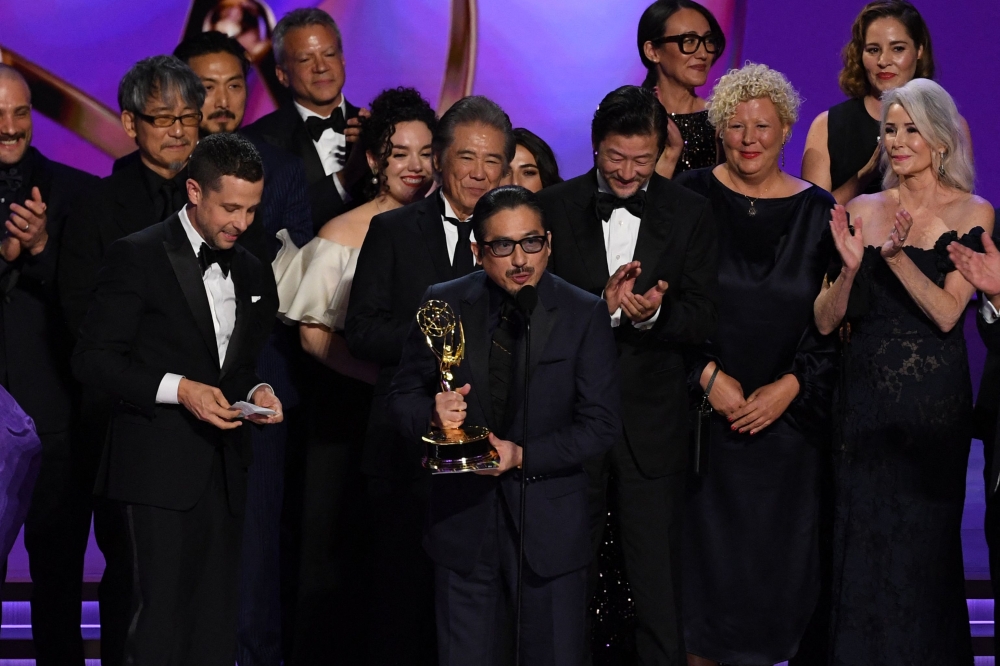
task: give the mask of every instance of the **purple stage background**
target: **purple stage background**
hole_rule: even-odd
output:
[[[566,178],[590,168],[589,119],[602,95],[621,84],[642,82],[643,73],[635,46],[635,26],[648,0],[481,0],[478,4],[478,45],[474,92],[495,98],[509,113],[515,125],[530,127],[553,145]],[[187,0],[0,0],[0,49],[11,49],[117,111],[117,81],[133,62],[149,55],[170,52],[180,39],[190,7]],[[787,171],[798,175],[803,143],[811,118],[844,98],[836,86],[840,50],[849,36],[852,19],[863,4],[860,0],[824,2],[793,0],[711,0],[705,3],[719,14],[731,46],[709,80],[713,83],[727,65],[747,59],[767,64],[785,73],[806,99],[787,152]],[[326,0],[318,3],[337,19],[344,35],[348,77],[345,93],[353,102],[365,105],[384,87],[414,85],[435,105],[441,90],[447,53],[451,6],[444,0]],[[1000,22],[1000,4],[995,0],[916,0],[932,31],[940,81],[953,95],[970,126],[976,151],[979,193],[995,203],[1000,202],[1000,158],[991,105],[1000,89],[1000,42],[994,34]],[[109,174],[112,158],[52,121],[36,114],[35,145],[49,156],[100,175]],[[975,384],[982,366],[983,351],[973,325],[967,328]],[[23,549],[19,542],[10,560],[10,579],[28,578]],[[93,580],[104,566],[96,547],[89,550],[86,578]],[[251,119],[269,111],[271,101],[259,91],[247,116]],[[293,7],[310,3],[299,0],[275,0],[269,4],[278,18]],[[974,486],[975,473],[970,472],[970,502],[981,502],[982,485]],[[970,532],[981,526],[981,508],[966,514]]]

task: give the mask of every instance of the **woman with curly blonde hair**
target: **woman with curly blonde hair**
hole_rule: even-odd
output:
[[[802,177],[832,192],[838,203],[845,204],[859,194],[871,194],[881,190],[879,124],[882,108],[881,97],[886,92],[904,85],[914,78],[934,78],[935,67],[930,33],[918,10],[907,0],[877,0],[865,6],[854,22],[850,41],[842,50],[843,68],[839,76],[840,88],[850,99],[820,114],[813,122],[808,134],[802,161]]]
[[[683,590],[685,641],[689,664],[774,664],[795,656],[819,595],[819,477],[823,436],[829,428],[829,404],[835,370],[833,342],[817,333],[811,311],[834,250],[828,222],[834,201],[827,191],[781,171],[781,155],[798,115],[800,97],[782,74],[763,65],[748,64],[721,77],[709,100],[709,119],[723,147],[725,162],[717,167],[685,172],[674,180],[710,199],[718,231],[719,251],[718,331],[703,348],[690,376],[695,390],[705,396],[714,410],[708,425],[708,454],[689,489],[684,523]]]

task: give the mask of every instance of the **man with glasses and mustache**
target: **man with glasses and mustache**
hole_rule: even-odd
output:
[[[38,664],[83,664],[83,644],[80,631],[83,564],[90,526],[92,482],[82,465],[75,464],[76,402],[78,391],[69,366],[73,340],[62,318],[55,286],[57,258],[65,223],[76,197],[96,183],[97,178],[49,159],[31,146],[33,131],[31,91],[23,77],[14,69],[0,63],[0,223],[4,224],[0,246],[0,383],[33,420],[42,443],[42,460],[25,526],[25,541],[33,584],[31,603],[32,632]],[[3,483],[14,482],[9,467],[3,475]]]
[[[240,608],[237,635],[237,660],[241,666],[278,666],[282,659],[282,630],[290,631],[294,613],[282,613],[280,588],[287,583],[291,599],[299,596],[296,575],[282,576],[279,559],[279,535],[284,560],[297,563],[300,540],[296,510],[282,531],[282,511],[285,486],[286,448],[289,432],[301,433],[307,407],[298,408],[311,394],[303,373],[314,363],[302,351],[297,327],[275,326],[258,360],[257,373],[282,396],[287,421],[268,428],[252,428],[254,463],[250,468],[241,560]],[[280,247],[276,234],[284,228],[298,247],[303,247],[314,237],[305,172],[302,160],[260,139],[250,137],[259,153],[267,176],[255,223],[239,238],[266,265],[270,265]],[[202,136],[240,131],[247,103],[247,75],[251,64],[243,45],[222,32],[202,32],[180,42],[173,54],[188,64],[207,89],[200,131]],[[333,527],[324,525],[315,527],[326,535]],[[304,448],[296,445],[293,454]],[[285,567],[296,572],[297,566]]]
[[[197,142],[205,91],[198,77],[184,63],[172,56],[155,56],[137,62],[120,81],[118,96],[123,128],[137,143],[139,160],[132,160],[81,195],[69,218],[60,250],[57,282],[63,314],[76,337],[91,304],[105,253],[114,241],[168,218],[186,204],[186,164]],[[94,499],[94,534],[107,562],[99,590],[103,663],[123,664],[125,639],[128,629],[132,571],[121,513],[103,498]],[[92,491],[113,405],[111,396],[93,387],[84,388],[81,398],[80,455],[87,467],[88,485]]]
[[[685,664],[680,621],[680,533],[689,442],[688,387],[683,355],[685,347],[702,343],[715,329],[717,272],[716,235],[708,200],[655,173],[656,163],[666,144],[667,113],[652,90],[627,85],[605,96],[591,122],[595,167],[588,173],[538,193],[554,237],[551,272],[606,300],[618,345],[623,425],[617,444],[606,454],[588,462],[593,502],[594,549],[600,548],[606,517],[606,498],[609,476],[614,474],[622,549],[636,615],[636,646],[639,664]]]
[[[430,285],[461,277],[477,269],[472,248],[472,212],[480,196],[497,187],[515,154],[516,141],[508,115],[495,103],[481,95],[459,99],[441,118],[432,144],[433,166],[440,176],[441,188],[429,197],[373,218],[359,255],[346,316],[345,333],[351,355],[379,366],[361,465],[366,477],[371,538],[372,589],[369,594],[369,662],[375,664],[437,665],[433,608],[433,569],[420,543],[430,484],[427,470],[422,469],[419,447],[399,434],[385,404],[388,389],[423,294]]]
[[[440,664],[496,666],[516,660],[499,658],[511,644],[518,596],[519,534],[525,534],[521,616],[520,664],[583,664],[585,656],[586,574],[591,558],[586,462],[615,446],[621,429],[619,378],[614,340],[606,302],[546,272],[551,238],[535,195],[520,186],[506,186],[481,196],[473,212],[476,242],[472,247],[484,270],[428,289],[421,299],[447,302],[464,328],[465,360],[456,368],[452,391],[443,392],[427,379],[438,375],[437,360],[413,321],[388,401],[390,413],[409,442],[417,443],[430,427],[457,428],[466,425],[486,426],[499,459],[496,469],[433,477],[424,545],[435,564],[435,591]],[[537,304],[530,314],[530,355],[525,369],[525,316],[517,306],[518,295],[525,288],[536,288]],[[526,511],[520,509],[521,474],[527,475]],[[526,438],[524,409],[528,409]]]

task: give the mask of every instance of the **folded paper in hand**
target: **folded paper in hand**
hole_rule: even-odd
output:
[[[271,409],[257,406],[245,401],[240,401],[232,404],[231,408],[241,410],[240,418],[245,418],[253,415],[272,416],[276,414],[277,412]]]

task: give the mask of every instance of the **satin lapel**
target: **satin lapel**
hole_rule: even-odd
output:
[[[452,269],[447,250],[447,242],[441,218],[438,212],[436,195],[431,195],[422,202],[418,209],[419,216],[418,225],[429,255],[437,273],[437,282],[452,280]]]
[[[484,281],[479,280],[476,287],[470,289],[462,301],[461,320],[465,335],[465,361],[472,376],[472,393],[478,401],[491,429],[497,428],[490,397],[489,370],[489,355],[492,343],[489,333],[489,298]]]
[[[531,340],[528,373],[529,385],[553,330],[558,321],[558,310],[555,304],[555,296],[552,283],[546,274],[539,283],[539,302],[531,317]],[[514,375],[515,379],[513,390],[514,400],[513,404],[518,406],[510,423],[511,432],[521,432],[524,396],[524,345],[519,345]]]
[[[671,220],[672,216],[672,202],[668,200],[661,183],[666,179],[654,174],[647,189],[646,202],[640,225],[633,260],[640,261],[642,272],[636,281],[633,291],[637,294],[643,294],[654,285],[658,277],[655,270],[659,259],[667,248],[672,234]]]
[[[218,347],[208,299],[203,280],[201,268],[181,225],[179,218],[175,215],[168,219],[170,237],[163,244],[182,291],[204,341],[209,348],[212,356],[218,362]]]
[[[588,274],[601,278],[601,287],[606,284],[610,276],[608,269],[606,248],[602,221],[597,217],[596,206],[597,183],[595,170],[590,171],[590,176],[586,181],[589,187],[581,190],[577,196],[567,201],[567,209],[573,234]]]
[[[234,285],[236,301],[236,319],[233,332],[230,338],[226,353],[226,357],[221,367],[220,379],[224,377],[232,368],[240,353],[241,346],[245,341],[250,323],[251,303],[251,295],[247,289],[246,258],[242,252],[236,250],[231,267],[231,275]]]

